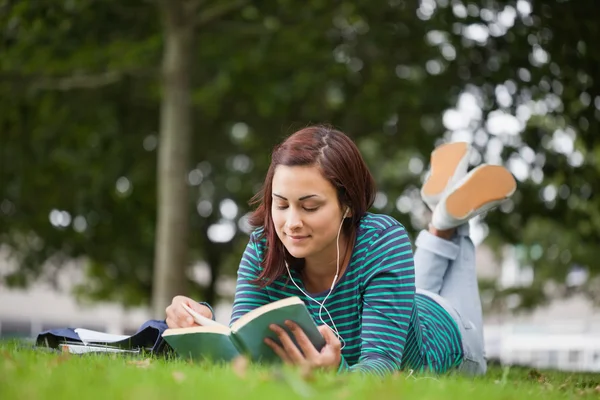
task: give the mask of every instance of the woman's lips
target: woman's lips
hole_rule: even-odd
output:
[[[308,238],[310,236],[304,235],[288,235],[288,239],[289,237],[292,241],[297,242],[301,241]]]

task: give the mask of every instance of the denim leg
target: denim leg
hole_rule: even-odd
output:
[[[414,256],[415,272],[415,283],[417,288],[437,294],[441,292],[446,273],[451,262],[456,259],[459,254],[460,248],[456,243],[442,239],[423,229],[418,236],[416,242],[416,248]]]
[[[456,229],[456,234],[449,240],[442,239],[426,231],[421,231],[417,239],[414,258],[415,262],[415,275],[417,291],[430,296],[446,309],[457,323],[461,332],[464,354],[464,361],[459,369],[463,372],[470,375],[484,374],[487,370],[484,351],[482,312],[475,266],[475,248],[469,236],[469,224],[464,224]]]
[[[444,277],[440,296],[449,302],[458,312],[466,330],[463,339],[467,346],[470,354],[465,354],[474,361],[478,363],[485,373],[485,362],[483,329],[483,320],[481,303],[476,272],[475,247],[469,236],[469,224],[464,224],[458,228],[452,242],[458,246],[459,250],[457,257],[451,262]]]

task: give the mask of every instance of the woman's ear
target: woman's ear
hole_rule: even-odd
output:
[[[350,207],[346,207],[345,214],[344,212],[343,219],[344,219],[348,217],[351,217],[352,215],[352,213]]]

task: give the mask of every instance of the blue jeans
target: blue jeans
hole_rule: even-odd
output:
[[[469,224],[464,224],[456,229],[455,235],[449,240],[442,239],[426,231],[422,231],[417,238],[416,243],[415,260],[416,282],[417,292],[427,295],[443,307],[450,314],[457,324],[461,333],[463,349],[463,361],[459,368],[461,372],[471,375],[485,374],[487,367],[484,348],[482,311],[476,274],[475,255],[475,248],[469,236]]]

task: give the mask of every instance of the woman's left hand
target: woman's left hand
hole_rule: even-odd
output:
[[[298,346],[296,346],[284,329],[279,326],[274,324],[270,325],[270,329],[276,333],[281,343],[281,345],[266,337],[265,341],[286,364],[307,367],[311,369],[323,368],[327,369],[338,368],[341,361],[341,344],[338,338],[328,326],[324,325],[318,327],[318,328],[326,343],[324,347],[319,351],[315,348],[306,335],[298,325],[291,321],[284,322],[294,335]]]

